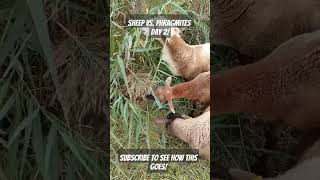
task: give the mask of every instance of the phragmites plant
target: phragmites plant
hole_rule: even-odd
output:
[[[55,53],[56,57],[55,62],[56,62],[59,75],[60,84],[57,90],[57,96],[66,117],[66,119],[75,125],[76,123],[80,131],[88,123],[96,125],[94,127],[101,127],[105,125],[107,116],[106,112],[107,90],[107,55],[105,49],[107,42],[107,40],[104,35],[105,32],[101,31],[98,35],[81,38],[79,40],[80,46],[75,45],[75,43],[71,41],[62,42],[58,47]],[[83,51],[83,47],[87,47],[86,51]]]
[[[25,1],[6,1],[0,2],[0,133],[0,180],[15,179],[19,180],[38,179],[47,179],[51,180],[64,179],[107,179],[106,165],[109,158],[107,147],[107,93],[107,41],[104,20],[108,8],[106,2],[102,0],[78,1],[43,1],[39,0]]]

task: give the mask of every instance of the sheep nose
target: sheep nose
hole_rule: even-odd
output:
[[[148,100],[155,100],[154,96],[152,94],[148,94],[144,97]]]
[[[173,121],[174,120],[177,118],[181,118],[183,117],[179,114],[177,113],[173,113],[171,112],[165,117],[168,119]]]

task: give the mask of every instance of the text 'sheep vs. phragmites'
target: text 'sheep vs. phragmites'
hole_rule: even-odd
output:
[[[128,26],[135,26],[139,27],[146,26],[152,26],[154,25],[159,27],[163,26],[164,27],[186,27],[191,26],[191,20],[178,20],[172,19],[174,20],[160,19],[154,21],[156,22],[146,24],[146,20],[141,19],[137,19],[135,20],[129,20],[128,22]],[[149,21],[153,21],[155,20],[147,20]]]

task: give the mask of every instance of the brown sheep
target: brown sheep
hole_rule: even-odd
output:
[[[241,64],[245,64],[254,62],[266,56],[270,53],[282,43],[297,35],[314,31],[320,29],[320,1],[316,0],[241,0],[215,0],[211,3],[213,8],[211,13],[213,37],[213,44],[222,45],[230,47],[239,52],[239,60]]]
[[[230,180],[300,180],[304,179],[311,180],[316,180],[320,179],[320,173],[318,172],[318,168],[320,165],[320,140],[316,141],[313,146],[307,150],[303,156],[303,160],[302,158],[294,167],[282,174],[275,177],[264,178],[255,174],[239,169],[231,168],[225,171],[228,175]]]
[[[237,67],[214,75],[210,83],[214,83],[211,89],[213,96],[213,114],[217,115],[222,113],[235,112],[244,112],[269,115],[282,120],[288,125],[303,129],[320,127],[320,108],[319,104],[320,100],[320,30],[312,33],[307,33],[293,38],[282,44],[269,55],[256,63]]]
[[[170,88],[171,78],[168,78],[165,86],[158,87],[155,91],[155,95],[159,98],[160,101],[168,101],[169,105],[171,111],[174,112],[173,103],[172,105],[172,100],[176,98],[187,98],[191,100],[197,101],[201,103],[206,107],[209,105],[210,99],[210,72],[206,72],[199,74],[197,77],[190,81],[178,84]]]
[[[206,72],[210,70],[210,43],[195,45],[189,45],[181,38],[180,34],[181,32],[179,28],[171,28],[171,38],[156,38],[163,46],[161,57],[169,66],[171,73],[176,76],[180,76],[187,80],[191,80],[201,73]],[[142,29],[145,34],[148,30]]]

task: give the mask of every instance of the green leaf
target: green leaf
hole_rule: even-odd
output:
[[[27,12],[25,6],[25,1],[19,2],[21,1],[17,1],[13,9],[12,14],[9,15],[8,22],[1,38],[0,47],[0,55],[1,53],[0,60],[0,65],[2,65],[4,61],[8,56],[10,52],[14,47],[16,42],[20,37],[19,35],[23,33],[25,20],[27,16]],[[11,20],[15,17],[15,20],[12,24]]]
[[[129,128],[128,135],[128,139],[127,148],[130,149],[131,148],[132,134],[133,130],[134,132],[133,128],[135,123],[135,119],[133,115],[131,113],[130,117]]]
[[[64,141],[68,146],[72,152],[77,158],[89,173],[93,174],[93,172],[89,166],[88,165],[84,158],[80,155],[84,153],[81,153],[82,149],[78,146],[71,137],[64,133],[60,133],[60,134],[62,137]]]
[[[32,139],[33,149],[35,153],[35,155],[36,161],[40,171],[40,172],[44,179],[45,178],[44,163],[44,146],[43,137],[41,120],[39,116],[37,116],[33,121],[32,135]]]
[[[55,87],[58,87],[59,83],[58,82],[57,72],[56,65],[54,61],[54,54],[52,48],[52,46],[47,25],[47,19],[45,15],[44,10],[45,9],[43,5],[42,0],[27,0],[27,4],[28,4],[33,21],[37,35],[41,45],[43,53],[46,59],[48,67],[52,77]]]
[[[94,173],[100,172],[98,173],[104,173],[99,167],[95,161],[96,160],[92,160],[90,156],[85,152],[77,142],[77,141],[70,136],[68,134],[65,128],[60,124],[59,123],[58,119],[50,113],[46,111],[43,111],[44,115],[50,120],[55,127],[55,128],[59,130],[59,134],[60,134],[64,142],[69,148],[73,154],[80,162],[89,173],[93,174],[93,172],[92,168],[89,167],[89,163],[92,166],[94,166]]]
[[[16,94],[14,93],[7,101],[1,109],[0,112],[0,123],[2,119],[6,116],[8,112],[15,102],[16,100]]]
[[[122,76],[125,82],[125,83],[127,90],[129,89],[127,77],[125,69],[125,66],[123,60],[120,56],[119,54],[117,57],[117,61],[119,65]],[[131,98],[131,94],[129,94],[130,96]]]
[[[0,167],[0,179],[3,180],[8,180],[8,179],[3,170],[1,166]]]
[[[19,175],[19,179],[21,180],[25,179],[22,177],[24,177],[23,175],[25,162],[27,157],[27,150],[29,149],[30,139],[32,130],[32,126],[31,128],[27,128],[26,131],[24,138],[24,142],[22,154],[20,169]]]
[[[20,123],[14,131],[12,135],[9,139],[7,147],[8,146],[9,148],[14,141],[15,141],[18,136],[22,131],[23,130],[30,125],[33,119],[37,116],[39,112],[39,108],[38,108],[33,112],[21,122]]]
[[[55,180],[59,179],[59,173],[58,168],[56,168],[58,165],[59,156],[57,140],[57,129],[52,125],[49,132],[46,149],[45,158],[44,163],[45,161],[45,170],[46,178],[51,180]]]
[[[135,143],[136,141],[135,146],[136,144],[135,148],[138,148],[138,146],[140,139],[139,137],[142,129],[142,119],[140,118],[138,118],[138,120],[136,128],[136,132]],[[148,142],[147,144],[149,145]]]
[[[18,162],[17,158],[18,152],[19,148],[18,150],[19,145],[18,141],[15,141],[8,149],[7,160],[8,164],[6,165],[7,169],[8,178],[11,180],[16,180],[18,175],[16,172],[18,171]]]
[[[66,180],[77,180],[77,179],[75,175],[75,162],[69,159],[67,159],[67,166],[66,171],[67,175],[66,176]]]
[[[8,95],[9,86],[10,84],[10,80],[5,80],[7,81],[0,81],[0,87],[1,85],[0,94],[0,105],[4,105],[2,104],[6,102],[5,99]]]

